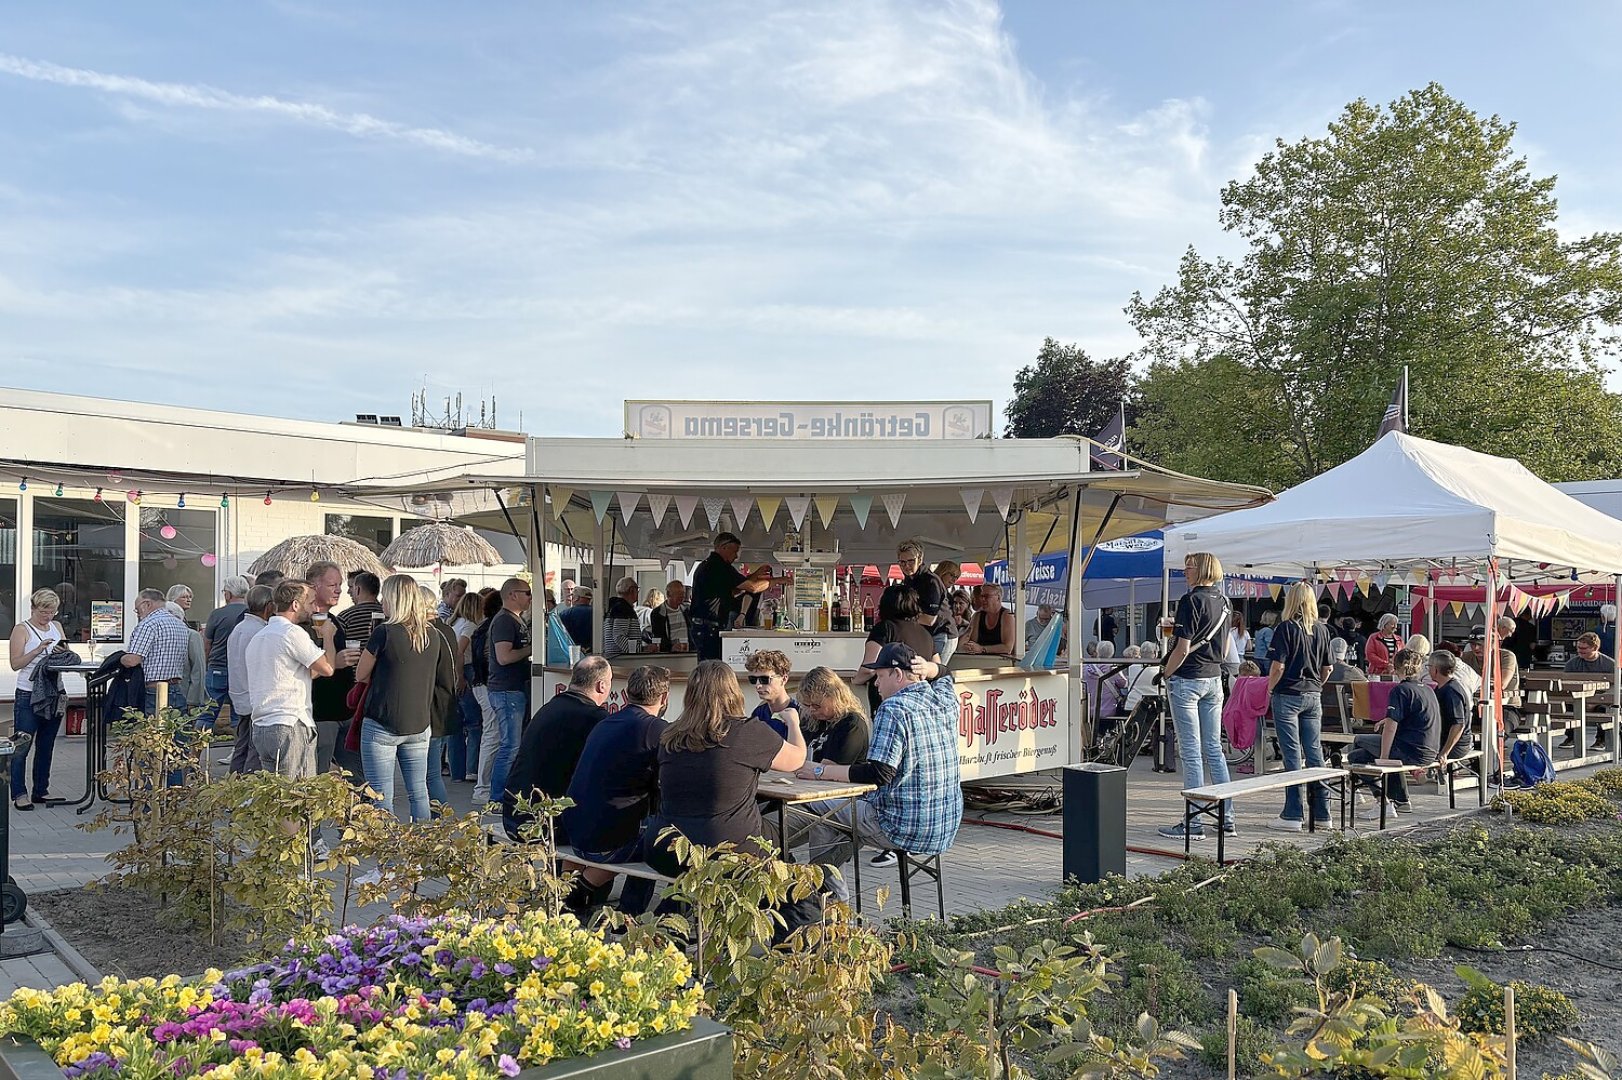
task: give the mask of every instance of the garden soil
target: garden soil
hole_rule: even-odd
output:
[[[163,906],[156,897],[136,890],[118,887],[94,887],[30,894],[29,903],[81,954],[103,974],[135,978],[170,974],[197,975],[212,967],[226,969],[238,966],[247,957],[243,944],[224,940],[218,945],[210,944],[207,934],[164,918]]]

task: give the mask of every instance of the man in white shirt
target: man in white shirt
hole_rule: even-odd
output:
[[[290,779],[310,778],[316,772],[316,730],[311,709],[311,678],[330,676],[335,669],[336,621],[327,618],[315,628],[322,643],[318,648],[300,624],[312,607],[315,592],[303,581],[286,580],[276,586],[273,603],[274,615],[247,645],[246,660],[253,724],[253,745],[261,760],[262,767]]]
[[[246,610],[229,633],[226,640],[227,680],[235,737],[229,771],[234,774],[258,771],[262,766],[252,741],[252,703],[247,661],[247,646],[273,615],[274,590],[267,586],[254,586],[246,591]]]

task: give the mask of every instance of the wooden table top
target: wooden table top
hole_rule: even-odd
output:
[[[793,774],[777,772],[767,772],[762,778],[757,789],[757,795],[761,798],[790,804],[828,799],[849,798],[877,791],[876,785],[842,781],[803,779]]]

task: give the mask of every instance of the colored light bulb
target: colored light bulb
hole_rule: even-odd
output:
[[[185,498],[185,493],[181,493],[177,502],[177,508],[185,508],[186,504]]]

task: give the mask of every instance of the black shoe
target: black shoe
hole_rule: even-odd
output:
[[[36,797],[34,801],[36,805],[41,805],[52,806],[65,804],[69,801],[65,798],[59,797],[48,797]]]
[[[35,808],[33,803],[26,799],[17,799],[13,804],[15,809],[19,811],[31,811]]]

